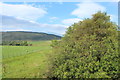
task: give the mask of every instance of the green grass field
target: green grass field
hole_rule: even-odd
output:
[[[47,73],[48,71],[49,73],[49,68],[51,67],[50,63],[49,58],[52,54],[50,45],[51,43],[51,41],[36,41],[32,42],[29,42],[33,44],[33,46],[4,46],[2,47],[3,63],[2,68],[3,66],[3,78],[45,78]]]
[[[28,42],[33,44],[33,46],[2,46],[2,51],[3,55],[2,53],[2,58],[9,58],[23,55],[35,52],[47,49],[48,48],[50,47],[48,46],[50,42],[51,41],[38,41],[30,42],[30,41]],[[43,46],[44,46],[44,47],[43,48]]]

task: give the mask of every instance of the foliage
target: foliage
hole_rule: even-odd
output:
[[[2,41],[2,44],[0,45],[4,45],[17,46],[32,46],[32,44],[28,44],[28,42],[26,41]]]
[[[57,46],[55,45],[58,45],[60,41],[56,40],[52,40],[51,43],[52,41],[51,47],[52,47],[56,48]]]
[[[53,62],[53,73],[52,77],[55,78],[117,78],[118,76],[118,51],[117,26],[116,24],[110,21],[110,15],[109,17],[106,13],[98,12],[96,14],[92,15],[93,17],[89,19],[89,18],[86,19],[77,23],[75,23],[71,26],[68,29],[65,35],[60,42],[53,42],[54,47],[53,45],[54,53],[56,54],[55,58]]]

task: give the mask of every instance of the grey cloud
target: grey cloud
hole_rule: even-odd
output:
[[[19,19],[16,18],[11,16],[0,15],[1,16],[2,16],[2,26],[5,27],[28,27],[29,26],[30,27],[35,26],[39,26],[39,25],[25,20]]]
[[[2,29],[5,30],[14,30],[19,29],[24,30],[28,30],[36,32],[40,32],[51,33],[60,35],[64,34],[65,30],[66,30],[67,26],[59,24],[46,24],[38,23],[34,22],[21,19],[10,16],[3,15],[0,15],[1,16],[2,16]]]

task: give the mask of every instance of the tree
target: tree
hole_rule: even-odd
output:
[[[6,45],[17,46],[28,46],[29,44],[28,43],[27,41],[19,41],[15,40],[17,41],[2,41],[2,45]],[[31,44],[30,44],[31,47],[33,45]]]
[[[53,73],[52,77],[59,78],[117,78],[118,76],[118,58],[119,60],[118,53],[118,48],[117,25],[114,23],[110,21],[110,15],[109,17],[106,13],[98,12],[97,13],[92,15],[93,17],[90,19],[88,18],[84,20],[77,23],[75,23],[71,26],[68,29],[65,35],[60,42],[53,47],[54,48],[54,52],[57,54],[53,62]],[[57,43],[56,41],[55,43]]]

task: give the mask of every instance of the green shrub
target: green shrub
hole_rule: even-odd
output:
[[[18,46],[26,46],[31,45],[30,43],[29,45],[27,41],[19,41],[15,40],[17,41],[2,41],[2,44],[0,45],[5,45]]]
[[[93,17],[89,19],[89,18],[86,19],[77,23],[76,23],[69,27],[66,33],[60,42],[55,41],[52,45],[54,45],[53,48],[55,54],[56,54],[55,58],[53,62],[53,68],[52,73],[53,73],[52,77],[57,78],[117,78],[118,76],[118,51],[117,26],[116,24],[110,21],[110,15],[109,17],[106,13],[98,12],[96,14],[92,15]]]

